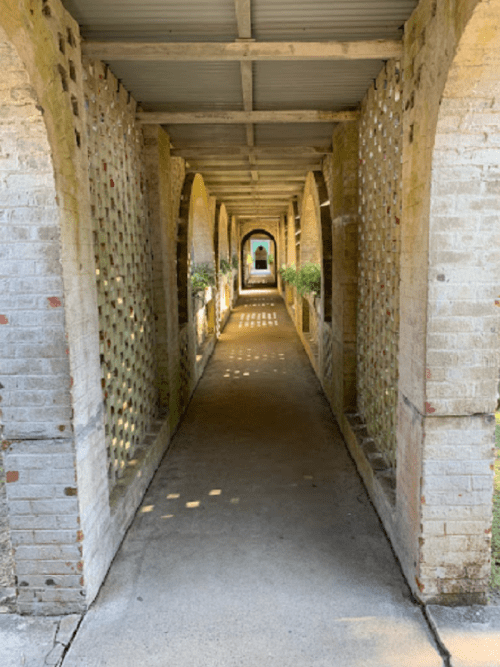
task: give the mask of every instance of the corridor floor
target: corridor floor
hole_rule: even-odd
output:
[[[215,350],[184,419],[113,564],[98,599],[86,615],[63,663],[64,667],[442,667],[442,662],[419,607],[413,602],[345,446],[282,301],[275,290],[254,290],[241,297]]]

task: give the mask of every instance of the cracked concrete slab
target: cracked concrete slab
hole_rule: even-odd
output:
[[[450,667],[498,667],[500,663],[500,607],[496,606],[447,607],[428,605],[427,609],[430,620],[440,640],[450,654]]]
[[[35,617],[21,616],[14,614],[0,614],[0,667],[42,667],[46,666],[57,667],[61,664],[62,654],[71,640],[81,618],[78,614],[64,617]]]

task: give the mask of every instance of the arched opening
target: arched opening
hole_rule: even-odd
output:
[[[218,277],[218,292],[219,318],[221,321],[221,328],[224,324],[231,304],[232,276],[233,271],[230,254],[229,233],[229,220],[226,207],[223,203],[222,205],[217,205],[216,212],[216,232],[215,237],[216,257],[216,261]]]
[[[214,240],[214,233],[207,192],[201,175],[189,174],[185,180],[182,193],[177,229],[177,265],[178,311],[181,377],[180,382],[182,389],[181,394],[185,399],[195,386],[196,378],[200,375],[209,355],[208,347],[214,343],[216,330],[216,274]]]
[[[275,259],[277,255],[277,245],[274,236],[265,230],[261,229],[255,229],[245,235],[241,242],[241,260],[242,266],[243,288],[246,289],[257,286],[266,287],[277,287],[276,272],[276,266]]]
[[[232,269],[232,303],[234,304],[238,294],[239,288],[239,269],[238,242],[238,238],[236,216],[231,216],[230,222],[228,223],[229,229],[229,238],[230,258]]]
[[[41,105],[32,70],[24,63],[24,57],[0,26],[0,64],[2,75],[0,90],[0,218],[2,258],[0,301],[0,331],[2,354],[0,393],[0,521],[2,528],[0,575],[3,608],[24,613],[44,613],[50,594],[35,564],[28,572],[18,553],[12,553],[10,526],[17,529],[18,544],[38,544],[32,529],[33,522],[41,532],[53,528],[53,518],[33,508],[28,501],[40,497],[31,493],[32,489],[47,487],[47,475],[53,467],[55,451],[59,462],[69,457],[71,479],[75,480],[72,413],[75,403],[71,393],[73,382],[70,353],[75,336],[68,338],[65,324],[70,318],[67,311],[70,290],[63,280],[63,266],[73,269],[72,260],[62,254],[62,221],[65,215],[60,172],[60,155],[54,155],[54,130]],[[58,462],[58,476],[50,479],[51,497],[64,497],[64,486],[59,479],[69,468]],[[57,557],[47,553],[43,564],[47,575],[58,574]],[[14,526],[18,497],[27,499],[22,510],[26,524]],[[38,458],[35,469],[23,454],[34,452]],[[83,601],[82,587],[75,581],[72,592]],[[67,530],[77,526],[65,515]],[[73,230],[63,228],[66,238]],[[60,153],[64,153],[64,146],[58,146]],[[65,118],[63,110],[58,120]],[[23,534],[24,525],[30,528]]]
[[[296,205],[296,229],[297,227],[297,217],[300,221],[299,232],[296,237],[301,240],[297,255],[300,259],[297,265],[297,302],[296,315],[298,324],[310,353],[318,364],[319,359],[321,322],[321,291],[317,291],[318,284],[314,284],[314,277],[321,277],[321,240],[320,217],[317,197],[315,191],[313,180],[306,186],[300,216]]]
[[[478,4],[460,40],[437,111],[435,140],[430,168],[430,192],[428,241],[424,229],[420,239],[412,241],[428,247],[426,283],[421,286],[427,296],[422,361],[418,379],[420,386],[425,433],[421,446],[422,467],[419,494],[421,498],[421,568],[419,578],[427,596],[452,601],[484,601],[490,573],[492,511],[491,502],[494,432],[498,390],[500,312],[499,308],[500,256],[498,249],[498,148],[500,137],[500,34],[493,29],[485,39],[486,26],[499,25],[500,1]],[[500,526],[493,525],[493,574],[500,585]],[[496,503],[500,509],[500,469],[496,469]],[[461,547],[453,549],[449,535]]]

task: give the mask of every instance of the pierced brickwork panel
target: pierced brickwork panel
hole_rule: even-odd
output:
[[[87,106],[90,191],[92,216],[94,221],[94,241],[100,329],[100,348],[103,389],[106,413],[106,435],[109,457],[109,475],[112,483],[121,475],[136,446],[143,440],[158,410],[157,391],[155,387],[155,329],[152,292],[152,260],[149,227],[144,189],[145,177],[141,156],[143,145],[142,132],[134,126],[135,105],[123,88],[101,62],[85,61],[85,102]]]
[[[358,376],[358,405],[370,434],[392,465],[396,465],[396,417],[398,374],[400,252],[400,233],[402,202],[402,124],[401,69],[399,61],[389,61],[368,93],[363,103],[360,122],[359,175],[360,222],[359,231],[359,292],[357,330]]]
[[[192,382],[191,371],[191,364],[189,346],[189,336],[188,325],[184,325],[179,332],[179,344],[180,362],[179,366],[180,372],[179,384],[180,384],[179,394],[181,399],[181,405],[183,409],[187,406],[189,400],[191,383]]]
[[[322,323],[322,370],[323,376],[326,381],[331,381],[333,374],[333,341],[332,328],[329,323]]]

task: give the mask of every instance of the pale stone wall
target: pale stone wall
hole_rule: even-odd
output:
[[[156,331],[156,375],[162,416],[167,416],[171,433],[176,427],[184,408],[180,395],[180,363],[178,321],[176,314],[178,309],[178,300],[176,262],[172,260],[177,254],[177,225],[181,193],[185,175],[184,162],[181,158],[171,158],[170,153],[170,140],[168,134],[158,126],[146,126],[143,130],[145,141],[146,176],[149,207],[149,215],[153,244],[153,289],[157,322]]]
[[[301,266],[307,263],[314,263],[319,264],[321,259],[320,222],[318,212],[316,209],[316,203],[310,194],[307,198],[303,197],[303,203],[301,213],[301,245],[300,262]]]
[[[332,239],[332,312],[331,341],[325,340],[324,347],[325,388],[338,419],[347,411],[354,411],[356,407],[356,333],[358,220],[358,123],[350,123],[341,125],[334,133],[332,139],[332,156],[325,159],[323,169],[331,206],[333,228]],[[334,372],[334,369],[343,369],[342,373]]]

